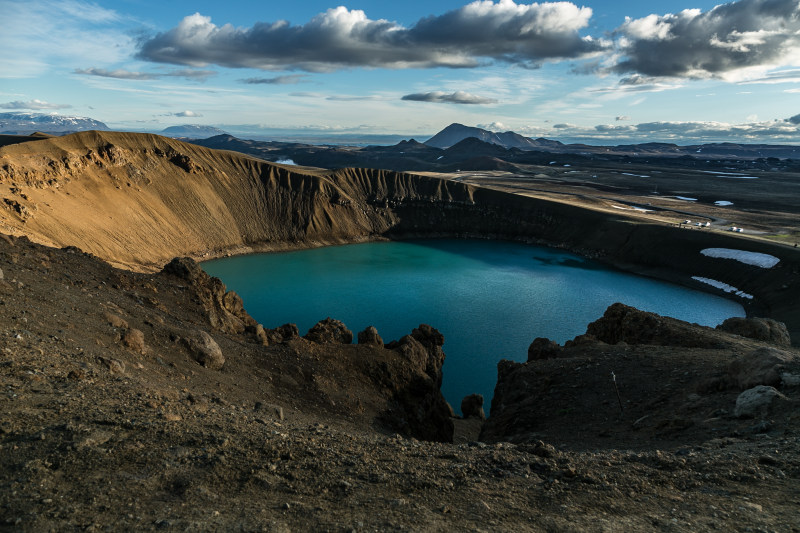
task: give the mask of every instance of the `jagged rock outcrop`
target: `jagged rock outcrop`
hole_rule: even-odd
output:
[[[233,291],[227,291],[223,282],[218,278],[210,276],[191,258],[184,257],[174,259],[163,268],[163,272],[184,279],[189,283],[207,314],[210,325],[215,329],[227,333],[243,333],[248,328],[254,328],[257,324],[244,308],[241,297]]]
[[[490,416],[482,429],[480,440],[524,443],[546,438],[550,430],[561,435],[569,433],[574,442],[611,443],[620,424],[633,429],[642,443],[649,438],[674,439],[683,445],[692,440],[701,442],[728,432],[758,431],[743,421],[722,415],[736,411],[736,416],[744,418],[768,413],[779,416],[780,423],[792,423],[794,403],[786,402],[777,412],[767,405],[776,398],[789,397],[796,386],[795,377],[800,375],[800,358],[792,349],[779,350],[765,342],[645,312],[620,304],[612,304],[600,319],[588,325],[587,333],[567,342],[555,358],[538,358],[539,349],[551,347],[544,339],[534,343],[534,357],[523,363],[504,360],[498,363],[498,379],[492,400]],[[758,394],[751,392],[736,403],[741,390],[763,387]],[[615,446],[638,446],[636,439],[625,442],[615,441]]]
[[[328,317],[313,326],[303,338],[321,344],[330,343],[351,344],[353,339],[353,333],[346,327],[344,323],[338,320]]]
[[[780,346],[791,346],[791,341],[790,336],[785,324],[769,318],[756,318],[732,317],[727,319],[717,327],[717,329],[745,337],[761,340]]]
[[[358,344],[363,345],[371,345],[379,347],[384,347],[384,342],[379,334],[377,329],[373,326],[369,326],[362,331],[358,333]]]
[[[633,345],[646,344],[668,346],[697,347],[718,347],[724,345],[725,341],[723,337],[714,334],[714,330],[668,317],[661,316],[654,313],[646,312],[620,303],[616,303],[608,307],[603,316],[588,325],[586,334],[602,342],[609,344],[625,343]]]
[[[563,348],[556,342],[546,338],[538,337],[529,346],[527,354],[528,354],[527,361],[542,359],[547,359],[557,357],[563,352]]]
[[[481,420],[485,420],[485,413],[483,407],[484,399],[481,394],[471,394],[462,398],[461,406],[461,410],[463,418],[477,418]]]
[[[393,427],[402,428],[405,432],[427,440],[452,442],[454,426],[451,419],[452,409],[441,394],[442,371],[445,355],[442,349],[444,337],[439,331],[428,325],[423,324],[413,330],[411,335],[407,335],[386,345],[386,349],[391,350],[400,355],[404,362],[405,376],[400,382],[390,373],[386,375],[387,367],[374,378],[388,388],[392,397],[392,405],[382,416],[383,422]]]

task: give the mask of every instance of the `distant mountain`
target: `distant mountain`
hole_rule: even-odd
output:
[[[87,117],[80,117],[51,114],[10,112],[8,113],[0,113],[0,133],[20,135],[27,135],[35,132],[58,133],[64,133],[91,130],[109,130],[108,126],[101,122]]]
[[[560,142],[546,139],[532,139],[510,131],[502,133],[497,133],[475,127],[469,127],[457,123],[453,123],[423,143],[429,146],[439,148],[448,148],[457,144],[462,140],[473,137],[487,143],[495,144],[507,148],[517,148],[525,150],[537,150],[558,148],[564,145]]]
[[[178,137],[184,137],[196,139],[202,139],[219,135],[225,135],[228,133],[216,127],[200,125],[187,125],[173,126],[165,128],[161,133],[162,135],[175,138]]]

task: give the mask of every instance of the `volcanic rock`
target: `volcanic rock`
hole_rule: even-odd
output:
[[[527,361],[542,359],[548,359],[556,357],[563,352],[563,348],[556,342],[546,338],[538,337],[530,345],[528,349],[528,356]]]
[[[377,329],[373,326],[369,326],[362,331],[358,333],[358,344],[363,345],[371,345],[379,347],[383,347],[384,345],[383,339],[380,336]]]
[[[788,400],[788,398],[782,394],[773,387],[762,385],[743,391],[737,398],[734,414],[739,418],[749,418],[757,416],[766,416],[770,410],[771,407],[776,400]]]
[[[758,385],[777,386],[781,384],[783,375],[788,365],[793,363],[800,367],[800,357],[772,348],[761,348],[733,360],[728,367],[728,374],[732,384],[742,390],[750,389]]]
[[[202,365],[212,370],[219,370],[225,365],[225,360],[221,348],[211,335],[204,331],[200,330],[192,331],[192,337],[184,340],[185,344],[189,350],[193,358]]]
[[[720,337],[713,334],[713,330],[695,325],[675,319],[640,310],[620,303],[615,303],[608,307],[603,317],[589,324],[586,333],[607,344],[625,343],[631,345],[640,345],[644,344],[653,345],[691,347],[715,347],[720,345]]]
[[[226,291],[226,285],[218,278],[210,276],[192,259],[187,257],[175,258],[163,268],[163,272],[176,276],[190,283],[207,314],[209,322],[214,329],[221,332],[237,334],[242,333],[249,327],[255,327],[256,322],[244,309],[241,297],[233,291]]]
[[[353,333],[346,327],[344,323],[338,320],[329,317],[314,325],[304,337],[306,339],[320,344],[331,343],[351,344],[353,339]]]
[[[146,349],[144,334],[141,330],[133,328],[125,330],[122,336],[122,341],[124,345],[136,353],[143,354],[145,353]]]
[[[463,398],[461,404],[461,411],[464,418],[477,418],[483,420],[485,419],[485,413],[483,407],[484,399],[481,394],[471,394]]]
[[[745,337],[761,340],[781,346],[791,346],[791,341],[790,336],[784,323],[768,318],[754,318],[732,317],[727,319],[717,327],[717,329]]]

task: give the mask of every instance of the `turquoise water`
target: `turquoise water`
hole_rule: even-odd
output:
[[[203,262],[203,268],[241,296],[250,315],[269,329],[292,321],[303,334],[318,321],[329,316],[343,321],[354,334],[373,324],[386,342],[398,339],[423,322],[431,325],[444,333],[446,357],[442,393],[457,411],[464,396],[476,392],[484,395],[487,415],[496,379],[496,363],[501,359],[526,361],[528,344],[536,337],[547,337],[561,343],[585,332],[588,323],[600,317],[608,306],[617,301],[642,309],[713,327],[730,316],[745,316],[740,304],[720,297],[649,279],[615,271],[570,253],[541,247],[499,241],[426,240],[359,244],[280,253],[246,255]]]

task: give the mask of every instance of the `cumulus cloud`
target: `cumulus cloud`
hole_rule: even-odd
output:
[[[465,104],[470,105],[490,104],[497,103],[498,100],[475,95],[462,91],[458,91],[451,93],[446,93],[442,91],[433,91],[434,92],[408,94],[402,97],[402,100],[439,103]]]
[[[440,15],[422,18],[410,27],[382,19],[369,19],[364,11],[338,7],[319,14],[303,25],[294,26],[286,21],[258,22],[249,28],[237,28],[229,24],[218,26],[199,13],[185,17],[177,26],[140,43],[138,57],[149,61],[196,66],[214,64],[226,67],[322,72],[351,67],[414,68],[448,67],[452,68],[475,67],[488,61],[496,61],[534,67],[548,60],[583,57],[604,49],[608,43],[579,35],[588,25],[593,10],[567,2],[518,4],[511,0],[479,0]]]
[[[730,78],[749,69],[765,69],[787,64],[800,64],[800,5],[797,0],[742,0],[719,5],[706,12],[696,9],[687,9],[676,14],[652,15],[637,19],[627,18],[624,24],[615,31],[621,57],[610,70],[619,73],[633,72],[653,77],[718,78]]]
[[[111,70],[100,68],[87,68],[85,69],[75,69],[74,73],[82,75],[86,75],[118,79],[133,80],[153,80],[165,77],[175,77],[193,80],[198,80],[202,81],[211,76],[216,75],[216,72],[208,70],[182,69],[165,72],[139,72],[120,69]]]
[[[618,121],[629,121],[631,118],[628,116],[623,115],[621,116],[616,116],[615,120]]]
[[[20,101],[15,101],[4,103],[0,103],[0,108],[5,109],[11,109],[20,110],[24,109],[35,110],[50,110],[71,108],[73,106],[66,104],[55,104],[35,99],[26,102]]]
[[[194,118],[201,117],[204,115],[188,110],[184,110],[186,111],[177,112],[172,114],[173,116],[180,117],[187,117]]]
[[[800,125],[800,114],[797,114],[785,120],[793,124]]]
[[[504,132],[510,129],[508,126],[503,123],[495,121],[489,124],[477,124],[476,127],[490,131],[499,132]]]
[[[239,80],[241,83],[250,84],[286,85],[293,84],[303,83],[307,77],[306,75],[296,74],[291,75],[287,75],[265,78],[256,77]]]

